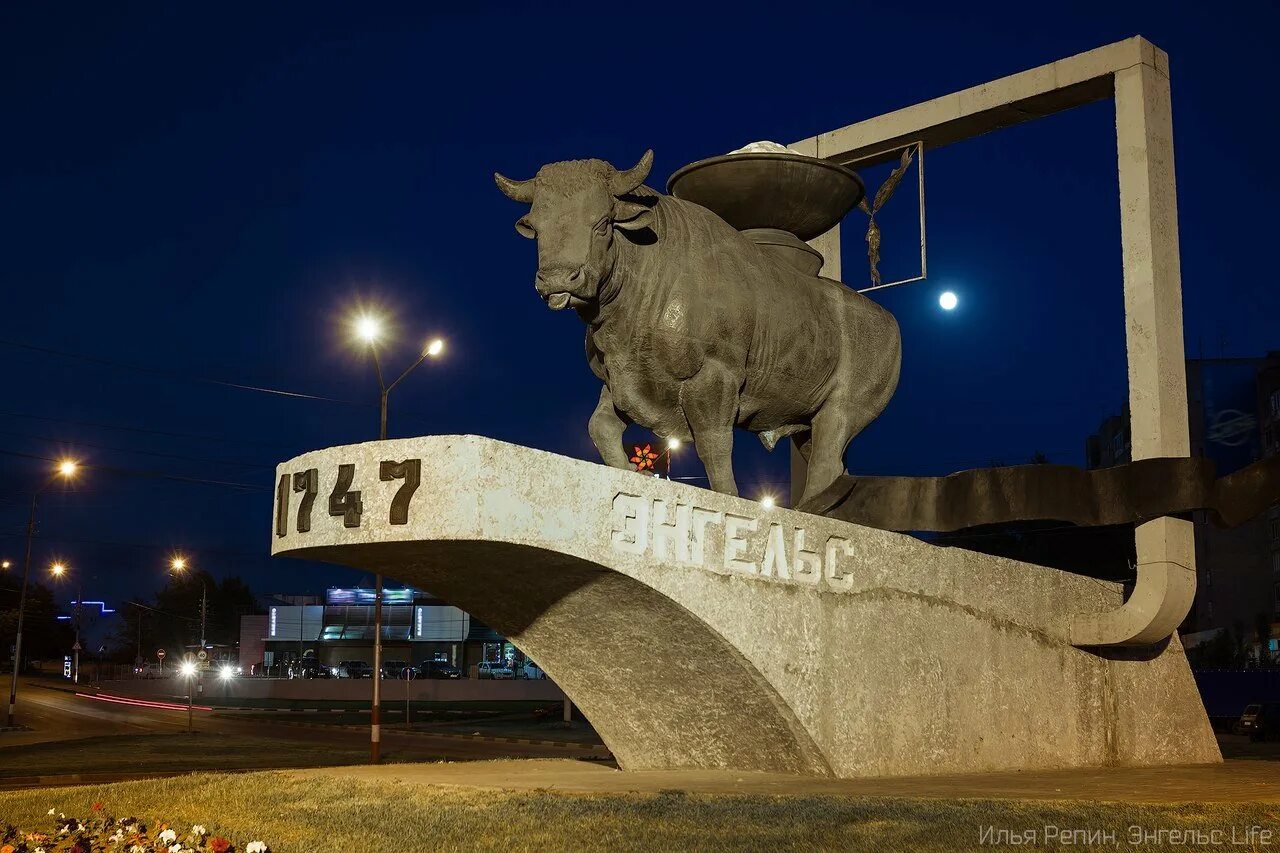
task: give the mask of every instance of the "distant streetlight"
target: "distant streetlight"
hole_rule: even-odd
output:
[[[202,574],[201,578],[200,643],[201,651],[206,648],[207,595],[207,585]],[[188,560],[183,555],[175,555],[170,562],[170,570],[179,575],[184,575],[188,567]]]
[[[672,477],[672,473],[673,453],[681,447],[681,441],[675,437],[671,437],[666,440],[665,446],[666,468],[666,473],[669,481]]]
[[[8,560],[3,560],[0,564],[0,569],[7,570],[11,568],[11,562]]]
[[[380,390],[379,408],[380,412],[379,440],[387,440],[388,401],[390,392],[427,358],[436,358],[443,352],[445,345],[443,339],[435,338],[425,344],[418,358],[389,385],[385,382],[377,346],[383,335],[383,324],[380,318],[367,313],[357,316],[354,322],[355,337],[368,347],[373,360]],[[375,630],[372,682],[371,731],[370,751],[372,764],[380,762],[380,716],[382,653],[382,615],[383,577],[381,573],[376,573],[375,582],[374,626]]]
[[[19,674],[22,660],[22,640],[32,544],[35,530],[37,505],[39,495],[60,478],[67,482],[78,472],[79,464],[72,459],[64,459],[59,461],[54,474],[32,493],[26,540],[23,577],[20,594],[18,620],[14,649],[13,668],[9,701],[6,712],[6,727],[13,725]]]
[[[774,497],[770,495],[766,495],[760,499],[760,503],[764,509],[769,510],[773,509],[776,505],[776,501]]]
[[[80,647],[81,612],[82,592],[83,586],[82,581],[77,571],[77,590],[76,594],[74,616],[75,639],[73,649],[73,683],[78,684]],[[68,567],[60,561],[56,561],[50,565],[50,573],[56,578],[62,578],[68,571]]]

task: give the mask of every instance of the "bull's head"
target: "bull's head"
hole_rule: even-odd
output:
[[[530,204],[532,209],[515,224],[517,232],[538,242],[538,269],[534,286],[552,310],[585,306],[598,298],[601,285],[612,267],[613,229],[636,230],[648,227],[653,213],[649,206],[623,198],[641,186],[652,166],[653,151],[647,150],[635,167],[621,173],[608,163],[594,159],[554,163],[543,166],[534,178],[515,182],[495,172],[494,178],[499,188],[512,200]]]

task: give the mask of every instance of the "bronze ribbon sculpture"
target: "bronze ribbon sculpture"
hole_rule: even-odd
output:
[[[1064,465],[1037,464],[963,471],[943,477],[862,477],[844,474],[801,509],[866,526],[890,530],[947,532],[987,524],[1036,520],[1063,521],[1086,527],[1140,522],[1205,509],[1216,526],[1231,528],[1250,520],[1280,498],[1280,455],[1259,461],[1228,476],[1216,479],[1214,462],[1203,458],[1153,458],[1105,469],[1086,470]]]

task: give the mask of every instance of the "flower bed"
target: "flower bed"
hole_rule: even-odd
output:
[[[194,825],[185,833],[162,823],[150,828],[137,818],[130,817],[118,819],[107,813],[102,803],[93,803],[91,816],[83,820],[59,812],[51,807],[47,813],[53,826],[49,832],[23,830],[11,825],[5,826],[0,841],[0,853],[270,853],[269,845],[261,841],[250,841],[239,847],[225,837],[213,835],[201,824]]]

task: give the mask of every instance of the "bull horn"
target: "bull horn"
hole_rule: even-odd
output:
[[[611,187],[614,196],[624,195],[633,191],[641,185],[647,177],[652,167],[653,161],[653,149],[648,149],[635,166],[625,172],[616,172]]]
[[[495,172],[494,179],[499,189],[509,198],[515,201],[525,203],[532,203],[534,194],[534,179],[515,181]]]

